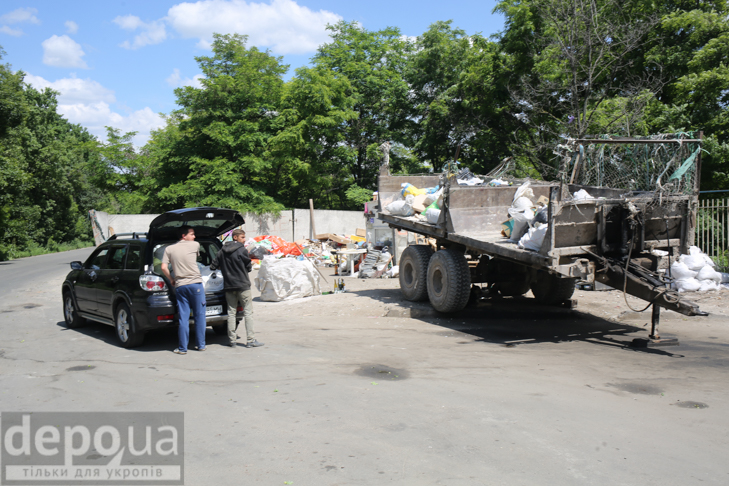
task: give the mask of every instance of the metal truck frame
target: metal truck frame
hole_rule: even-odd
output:
[[[518,185],[497,187],[459,185],[454,175],[445,180],[442,175],[390,175],[388,164],[382,166],[379,176],[379,218],[393,227],[436,239],[436,248],[426,245],[412,245],[406,248],[400,260],[400,285],[405,298],[414,301],[429,300],[437,311],[447,313],[458,312],[466,306],[472,294],[477,294],[482,289],[471,284],[487,284],[489,293],[507,296],[523,295],[531,289],[538,302],[549,305],[559,305],[571,298],[578,280],[590,283],[599,282],[644,300],[653,306],[650,340],[643,340],[645,345],[678,344],[676,340],[661,339],[658,332],[659,316],[661,307],[689,316],[706,315],[696,304],[685,300],[669,287],[670,279],[657,273],[659,259],[650,252],[654,249],[667,250],[669,254],[686,253],[693,240],[698,199],[700,155],[690,195],[662,195],[658,205],[653,199],[621,189],[587,186],[562,182],[531,181],[535,198],[546,197],[548,201],[547,219],[548,229],[539,252],[522,249],[501,234],[502,221],[506,220]],[[439,186],[445,187],[440,217],[435,225],[414,218],[391,215],[384,207],[400,197],[401,185],[406,182],[420,188]],[[578,143],[651,143],[650,139],[577,140]],[[594,200],[572,200],[571,195],[581,189],[587,190]],[[700,137],[690,142],[700,143]]]

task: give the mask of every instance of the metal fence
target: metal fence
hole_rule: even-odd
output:
[[[695,244],[715,261],[717,265],[717,270],[725,272],[729,271],[729,198],[724,199],[704,199],[699,201],[698,215],[697,220]]]

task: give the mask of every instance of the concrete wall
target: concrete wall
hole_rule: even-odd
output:
[[[277,217],[271,214],[257,215],[250,213],[243,214],[245,222],[243,228],[249,237],[253,237],[261,235],[275,235],[289,241],[310,237],[311,228],[310,221],[310,212],[307,208],[283,211]],[[106,240],[112,234],[139,232],[146,232],[152,220],[158,216],[157,214],[133,215],[111,215],[105,212],[95,211],[91,214],[94,227],[94,234],[97,245]],[[357,228],[365,228],[366,220],[362,211],[348,211],[314,210],[314,223],[317,234],[328,233],[347,235],[354,234]]]

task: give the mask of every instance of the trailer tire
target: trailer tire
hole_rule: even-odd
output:
[[[409,245],[403,252],[400,259],[399,270],[399,280],[402,293],[406,300],[415,301],[424,301],[428,299],[427,281],[428,269],[428,265],[433,252],[432,247],[425,245]]]
[[[501,296],[520,296],[526,294],[530,289],[530,282],[528,278],[528,275],[524,275],[524,280],[514,280],[507,282],[502,282],[498,284],[498,290]]]
[[[535,298],[540,304],[549,305],[554,305],[559,304],[568,299],[573,295],[577,278],[561,278],[557,276],[540,270],[531,285],[532,292]]]
[[[463,254],[453,249],[443,249],[433,254],[428,265],[427,291],[431,305],[438,311],[444,313],[453,313],[462,310],[469,302],[471,282],[469,266]]]

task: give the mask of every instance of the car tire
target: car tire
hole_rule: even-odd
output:
[[[431,246],[421,245],[411,245],[406,247],[401,256],[399,264],[399,280],[402,293],[405,299],[411,301],[424,301],[428,299],[427,281],[428,265],[433,252]]]
[[[470,296],[471,280],[469,266],[463,254],[453,249],[443,249],[433,254],[428,265],[427,278],[427,291],[431,305],[438,311],[444,313],[454,313],[462,310],[468,303]]]
[[[534,296],[538,303],[545,305],[558,305],[572,296],[575,290],[576,278],[561,278],[557,276],[543,271],[539,271],[535,279],[531,284],[531,289]]]
[[[132,348],[141,345],[144,339],[144,334],[137,331],[133,316],[127,304],[125,303],[120,303],[115,310],[114,317],[115,315],[114,324],[117,338],[123,348]]]
[[[67,329],[73,329],[81,327],[87,323],[86,319],[82,318],[79,314],[70,290],[63,293],[64,318]]]

